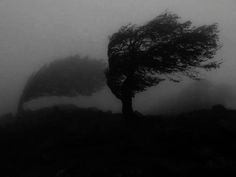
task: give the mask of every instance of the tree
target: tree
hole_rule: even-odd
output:
[[[86,58],[83,58],[78,55],[56,60],[49,64],[44,65],[41,69],[35,73],[31,75],[26,84],[23,90],[18,106],[18,112],[22,112],[24,103],[29,101],[40,97],[51,96],[66,96],[71,97],[79,95],[90,95],[95,92],[102,88],[105,84],[104,70],[106,66],[105,62],[98,60]]]
[[[144,91],[149,87],[154,86],[167,79],[171,81],[179,82],[183,75],[195,79],[199,79],[199,68],[207,70],[218,68],[220,64],[214,57],[220,46],[218,33],[219,33],[217,24],[205,25],[197,27],[193,26],[190,21],[181,22],[180,17],[173,13],[166,11],[144,25],[140,26],[130,24],[123,26],[109,38],[108,51],[108,60],[109,66],[106,71],[107,84],[116,97],[122,101],[122,113],[129,116],[133,115],[132,100],[136,93]]]

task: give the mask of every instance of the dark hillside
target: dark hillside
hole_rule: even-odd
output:
[[[110,112],[104,112],[94,109],[80,109],[68,104],[68,106],[56,106],[52,108],[46,108],[38,111],[26,112],[22,117],[14,117],[10,115],[12,121],[4,121],[1,125],[0,131],[1,151],[1,168],[0,172],[2,177],[50,177],[71,177],[80,176],[84,177],[97,176],[143,177],[158,176],[175,177],[182,176],[236,176],[236,111],[226,109],[222,106],[218,105],[209,110],[203,110],[171,117],[157,116],[147,116],[127,123],[120,114],[113,114]]]

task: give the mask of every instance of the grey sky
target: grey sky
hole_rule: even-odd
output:
[[[224,59],[224,64],[220,70],[212,72],[208,77],[212,81],[231,85],[236,90],[236,85],[233,83],[236,79],[236,63],[234,51],[236,50],[236,4],[234,0],[133,0],[2,0],[0,3],[0,113],[14,110],[16,106],[18,98],[28,76],[42,65],[56,57],[72,55],[78,53],[94,57],[107,59],[106,50],[109,35],[116,31],[120,26],[129,23],[142,24],[158,15],[166,9],[177,13],[185,20],[192,20],[195,25],[218,22],[220,26],[222,42],[224,45],[218,56]],[[152,91],[157,96],[163,86]],[[147,99],[150,98],[146,95],[147,105],[153,104],[153,102]],[[171,91],[170,84],[164,85]],[[137,99],[143,101],[140,95]],[[175,87],[181,88],[183,84]]]

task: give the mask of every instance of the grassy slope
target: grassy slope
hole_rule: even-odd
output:
[[[34,112],[29,112],[23,116],[17,118],[11,117],[12,122],[2,124],[0,129],[1,155],[2,166],[0,172],[2,177],[6,176],[17,177],[24,176],[35,177],[40,176],[44,177],[51,176],[55,177],[70,176],[149,176],[204,176],[213,176],[217,175],[226,176],[235,176],[236,172],[236,112],[220,108],[216,108],[212,110],[204,110],[176,116],[169,117],[157,116],[146,116],[139,120],[128,122],[125,121],[120,114],[105,113],[94,109],[79,109],[69,106],[67,107],[58,107],[50,108]]]

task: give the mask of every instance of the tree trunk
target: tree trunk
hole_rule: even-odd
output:
[[[123,115],[128,116],[133,116],[134,114],[132,103],[132,97],[125,97],[121,100],[122,102],[122,111]]]
[[[134,115],[133,106],[132,108],[132,103],[133,93],[132,95],[133,89],[132,91],[133,83],[133,78],[132,76],[133,72],[130,72],[129,76],[127,76],[127,77],[123,83],[121,90],[122,96],[121,95],[122,107],[122,112],[125,117],[125,118],[129,118],[133,116]]]

